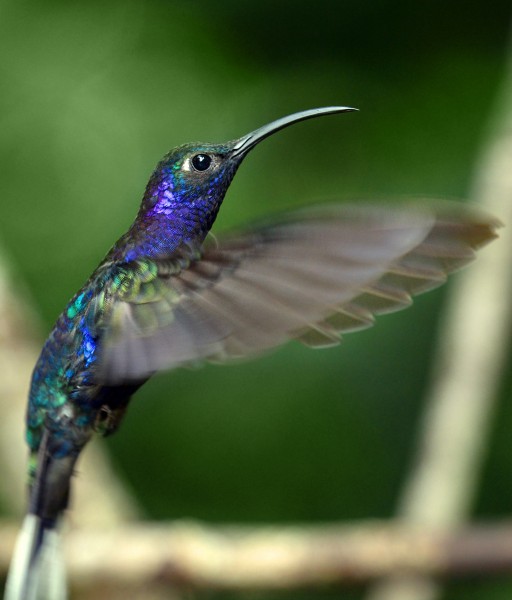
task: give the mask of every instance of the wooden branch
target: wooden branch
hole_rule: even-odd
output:
[[[506,90],[501,101],[500,119],[496,121],[493,133],[483,153],[476,172],[472,201],[502,220],[507,226],[500,231],[500,238],[481,253],[474,265],[455,279],[450,300],[441,323],[437,355],[427,405],[420,433],[415,465],[403,492],[397,516],[404,522],[413,525],[436,527],[456,526],[466,519],[471,507],[485,453],[494,406],[502,376],[512,322],[512,174],[512,60],[511,56]],[[368,596],[368,600],[433,600],[440,594],[436,584],[425,580],[400,579],[377,586]]]
[[[417,528],[383,523],[367,523],[345,526],[336,524],[319,527],[210,527],[196,523],[142,525],[108,529],[75,529],[65,535],[65,554],[72,586],[83,591],[97,586],[132,587],[169,585],[205,589],[251,590],[294,589],[322,586],[361,583],[375,578],[398,573],[459,577],[512,571],[512,521],[498,524],[477,526],[456,532],[428,531]],[[17,530],[17,525],[0,524],[0,571],[5,573]]]

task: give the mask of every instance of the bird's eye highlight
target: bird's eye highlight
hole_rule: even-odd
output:
[[[212,163],[212,157],[206,154],[197,154],[192,157],[191,161],[192,165],[195,170],[200,172],[205,171],[209,168]]]

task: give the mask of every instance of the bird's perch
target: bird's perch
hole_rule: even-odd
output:
[[[242,590],[267,590],[294,589],[359,583],[396,573],[459,577],[508,572],[512,571],[512,522],[476,526],[456,531],[429,531],[421,528],[380,522],[355,524],[351,526],[337,524],[315,527],[211,527],[185,522],[175,524],[133,525],[120,528],[70,531],[66,534],[65,551],[71,580],[76,588],[85,591],[92,586],[128,586],[134,588],[168,585],[180,588]],[[17,525],[5,523],[0,528],[0,571],[6,571],[17,531]]]

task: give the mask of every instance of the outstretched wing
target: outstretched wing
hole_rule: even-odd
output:
[[[371,326],[376,314],[398,310],[411,304],[411,296],[431,289],[445,282],[447,274],[473,259],[475,250],[495,237],[499,222],[461,206],[443,203],[411,206],[335,205],[296,211],[277,221],[222,239],[215,245],[205,246],[202,256],[189,254],[186,249],[169,261],[140,261],[132,266],[131,278],[126,279],[123,292],[112,306],[112,316],[105,334],[100,364],[100,379],[110,384],[146,378],[156,371],[203,359],[220,361],[256,354],[293,338],[315,347],[338,343],[341,333]]]

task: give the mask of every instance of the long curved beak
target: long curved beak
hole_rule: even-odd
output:
[[[245,156],[244,155],[261,141],[288,126],[301,121],[320,116],[338,113],[353,112],[359,109],[348,107],[340,107],[334,106],[332,107],[315,108],[295,113],[281,118],[263,126],[237,140],[233,146],[232,153],[233,158]]]

